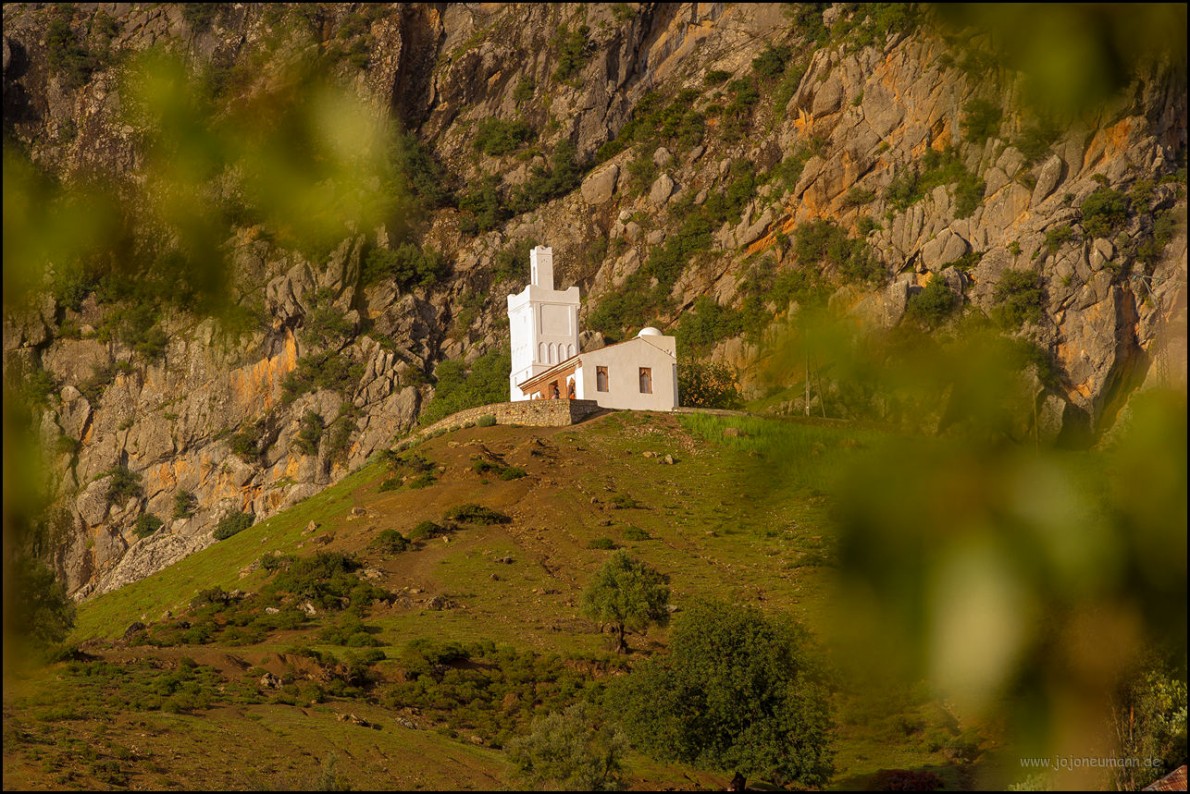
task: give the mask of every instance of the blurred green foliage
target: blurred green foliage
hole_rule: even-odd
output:
[[[993,724],[1003,731],[1003,764],[985,764],[979,785],[1000,786],[1022,777],[1018,758],[1065,754],[1102,757],[1148,754],[1139,744],[1123,745],[1112,722],[1112,694],[1131,690],[1133,702],[1165,698],[1186,680],[1186,391],[1154,389],[1134,394],[1111,432],[1091,451],[1064,451],[1038,439],[1037,408],[1045,390],[1058,387],[1047,352],[1027,341],[1007,338],[975,313],[948,324],[944,332],[926,336],[911,326],[864,331],[828,312],[804,312],[764,351],[772,383],[793,385],[807,359],[824,376],[829,412],[900,428],[889,441],[843,461],[838,481],[828,487],[838,538],[838,619],[832,626],[841,659],[855,663],[848,676],[875,703],[888,692],[924,679],[963,724]],[[1021,297],[1021,316],[1040,300],[1036,273],[1007,270],[1012,285],[1004,295]],[[1178,740],[1160,725],[1178,713],[1174,708],[1155,708],[1148,728],[1136,722],[1134,738],[1159,744]],[[1151,685],[1136,677],[1136,664],[1152,654],[1168,661],[1168,684]],[[1106,770],[1085,768],[1057,774],[1058,786],[1107,786]],[[796,453],[774,454],[767,472],[774,488],[787,488],[781,473],[804,465]]]
[[[64,640],[73,624],[75,612],[74,604],[67,596],[64,587],[45,564],[31,556],[21,555],[12,559],[5,572],[5,616],[6,644],[10,641],[15,645],[6,656],[6,668],[9,661],[24,663],[28,661],[18,651],[44,655]]]
[[[942,3],[930,5],[932,16],[939,24],[938,30],[960,46],[964,59],[974,63],[970,72],[978,81],[995,77],[998,68],[1015,70],[1023,77],[1022,95],[1027,105],[1049,118],[1066,119],[1096,112],[1106,102],[1119,98],[1134,77],[1155,66],[1167,67],[1184,76],[1186,72],[1186,41],[1187,13],[1185,4],[1010,4]]]

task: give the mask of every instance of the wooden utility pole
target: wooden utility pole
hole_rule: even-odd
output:
[[[805,363],[805,389],[804,414],[807,419],[810,415],[810,381],[809,358],[808,350],[807,348]]]

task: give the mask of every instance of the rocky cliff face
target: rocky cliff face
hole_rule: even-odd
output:
[[[135,132],[120,120],[117,76],[121,55],[165,43],[198,63],[243,64],[269,28],[301,15],[313,51],[342,53],[332,68],[373,110],[410,130],[445,168],[456,194],[414,231],[417,244],[443,252],[451,276],[422,287],[360,278],[367,251],[394,247],[385,229],[345,238],[329,255],[313,262],[246,229],[232,240],[238,295],[264,307],[268,321],[236,338],[212,320],[177,312],[159,321],[169,340],[163,355],[149,363],[128,346],[95,336],[109,307],[91,293],[75,309],[47,296],[35,310],[5,318],[4,358],[50,374],[54,389],[39,430],[54,460],[59,569],[76,597],[113,589],[209,544],[218,519],[239,510],[261,518],[309,496],[357,466],[417,421],[439,361],[474,358],[507,344],[503,294],[517,290],[528,267],[515,254],[531,241],[553,246],[561,284],[582,287],[587,344],[645,323],[674,329],[704,295],[728,312],[758,305],[771,317],[786,312],[762,287],[788,273],[810,271],[856,314],[886,327],[900,323],[912,296],[936,277],[973,308],[991,313],[1006,295],[998,286],[1009,269],[1038,274],[1040,310],[1019,330],[1053,360],[1059,377],[1037,390],[1047,434],[1108,428],[1125,394],[1153,372],[1170,337],[1174,373],[1184,367],[1186,238],[1169,220],[1184,216],[1186,105],[1184,84],[1155,72],[1097,118],[1030,145],[1008,81],[992,85],[955,65],[955,55],[938,37],[837,6],[794,20],[779,5],[649,4],[321,6],[311,25],[310,11],[231,4],[201,16],[187,5],[79,4],[68,24],[76,39],[111,56],[68,80],[44,6],[4,6],[4,127],[39,166],[66,179],[93,166],[134,177],[141,162]],[[354,364],[344,385],[285,398],[283,383],[302,361],[327,352]],[[846,261],[808,261],[797,241],[809,229],[836,235],[868,270],[849,280]],[[739,368],[746,388],[755,343],[737,329],[711,341],[712,356]],[[311,315],[328,307],[343,319],[344,332],[330,341],[312,331]],[[300,439],[311,412],[327,430],[312,448]],[[162,517],[166,526],[139,539],[136,520],[147,513]],[[140,477],[141,486],[111,500],[113,477]],[[1115,196],[1128,196],[1127,211],[1113,212]],[[476,143],[483,135],[506,136],[503,143]]]

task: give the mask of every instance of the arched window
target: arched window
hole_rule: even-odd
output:
[[[544,342],[540,343],[539,342],[538,361],[543,363],[546,359],[546,344]]]
[[[552,364],[556,362],[556,345],[553,343],[549,343],[548,348],[548,363]]]
[[[567,358],[573,357],[575,354],[575,350],[573,344],[567,344]]]

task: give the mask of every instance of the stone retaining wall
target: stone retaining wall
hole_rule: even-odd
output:
[[[457,412],[419,431],[401,443],[402,447],[441,431],[457,430],[467,425],[476,423],[484,416],[494,416],[496,424],[549,427],[566,426],[575,424],[602,410],[595,400],[560,399],[523,401],[490,404]]]

